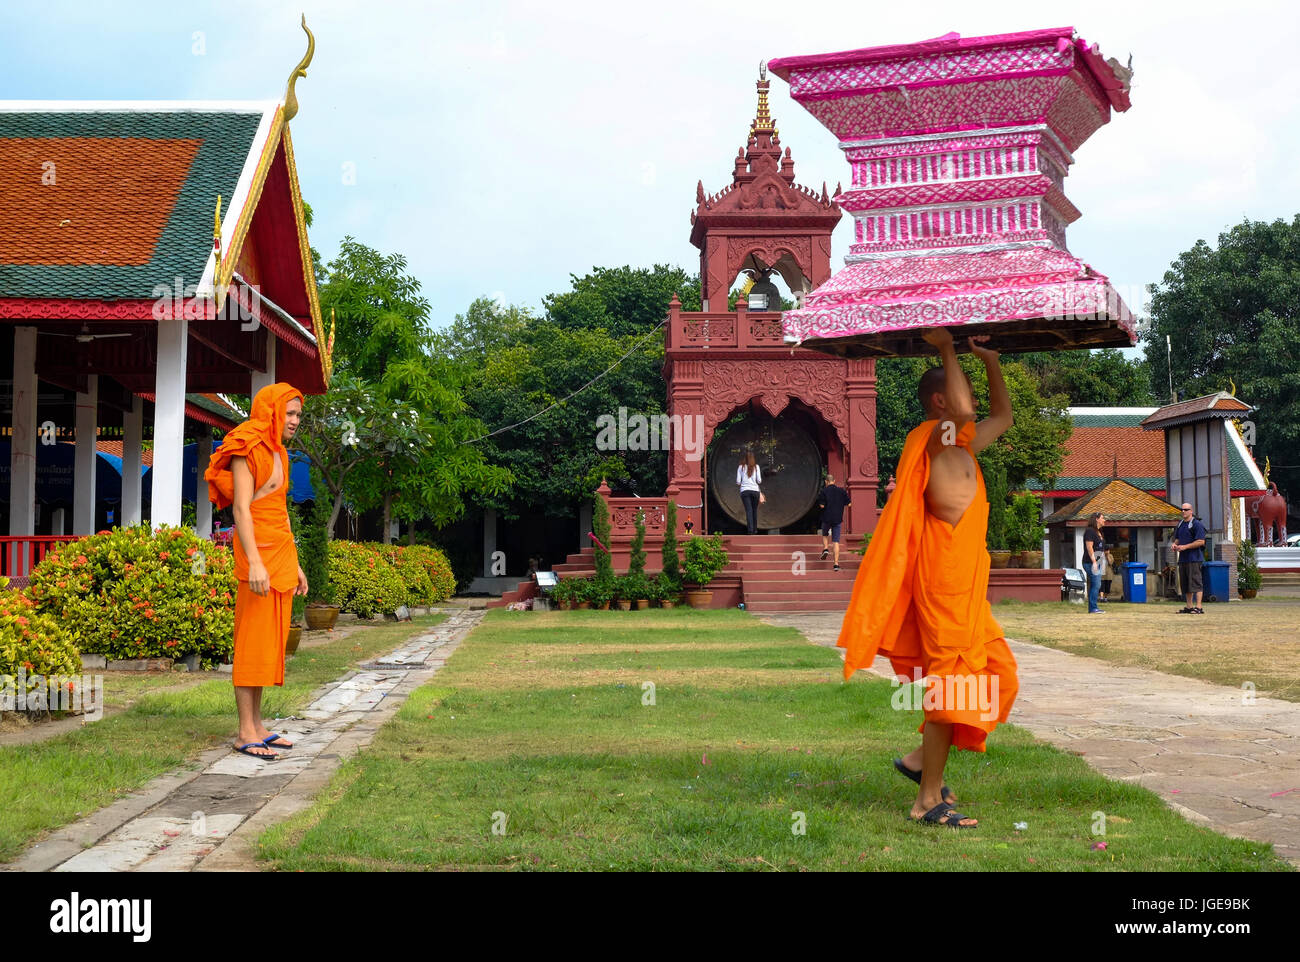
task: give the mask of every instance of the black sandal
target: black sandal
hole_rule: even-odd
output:
[[[895,758],[893,761],[894,767],[902,774],[920,786],[922,772],[912,770],[906,767],[901,758]],[[941,789],[941,795],[945,800],[945,804],[953,804],[947,800],[952,798],[955,802],[955,795],[948,786],[943,785]]]
[[[930,825],[939,825],[959,829],[976,829],[979,825],[961,825],[961,820],[968,818],[957,811],[947,803],[942,802],[918,819],[909,815],[909,820]]]

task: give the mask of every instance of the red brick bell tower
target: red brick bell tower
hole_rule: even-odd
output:
[[[830,277],[831,234],[842,214],[823,184],[820,194],[797,184],[790,149],[781,147],[779,133],[769,112],[767,71],[762,67],[757,85],[758,107],[745,145],[735,159],[731,183],[715,194],[706,194],[702,181],[697,187],[697,206],[691,215],[691,241],[700,251],[703,312],[683,313],[677,300],[672,301],[666,336],[664,374],[671,418],[701,418],[705,443],[735,411],[757,403],[775,418],[795,400],[822,422],[817,443],[825,463],[855,502],[845,515],[845,534],[862,534],[875,528],[877,471],[874,359],[847,359],[785,345],[779,310],[751,313],[742,299],[733,313],[727,309],[728,294],[742,272],[757,280],[756,291],[771,273],[778,273],[797,300]],[[691,515],[698,531],[703,531],[701,512],[707,498],[704,465],[676,443],[670,457],[668,496],[677,502],[679,526]]]

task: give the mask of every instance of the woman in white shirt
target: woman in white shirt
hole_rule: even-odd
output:
[[[748,535],[757,534],[757,519],[758,505],[766,501],[760,490],[761,480],[761,470],[752,451],[748,451],[737,469],[737,481],[740,491],[740,496],[746,511]]]

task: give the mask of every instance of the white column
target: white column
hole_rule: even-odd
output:
[[[95,522],[97,466],[97,436],[98,376],[90,373],[87,377],[87,391],[76,394],[74,477],[73,534],[85,536],[95,532]]]
[[[1150,566],[1149,570],[1158,573],[1162,566],[1159,558],[1154,556],[1156,552],[1155,541],[1155,529],[1147,527],[1138,528],[1136,550],[1138,556],[1129,560],[1137,562],[1145,562]]]
[[[1041,566],[1045,569],[1049,569],[1052,567],[1051,560],[1051,534],[1050,529],[1045,529],[1045,535],[1042,545],[1043,561]],[[1043,498],[1040,502],[1040,517],[1045,519],[1052,514],[1054,510],[1052,506],[1054,502],[1052,498]]]
[[[1084,527],[1076,527],[1074,530],[1075,558],[1074,567],[1080,569],[1084,568]]]
[[[196,521],[194,530],[199,537],[206,538],[210,537],[212,532],[212,503],[208,498],[208,485],[204,477],[210,462],[212,450],[212,443],[209,433],[205,430],[198,439],[196,447]]]
[[[268,329],[266,333],[267,339],[267,368],[265,372],[253,371],[250,399],[254,398],[261,388],[276,383],[276,369],[277,339],[273,332]]]
[[[151,526],[157,527],[162,524],[180,526],[182,501],[185,385],[186,381],[188,323],[185,318],[159,320],[155,397]]]
[[[497,513],[495,509],[485,509],[484,516],[483,541],[484,564],[483,577],[493,577],[492,567],[493,561],[492,556],[496,550],[497,540],[496,524],[497,520]]]
[[[65,535],[65,509],[61,507],[53,509],[51,516],[52,525],[51,528],[51,534],[57,536]]]
[[[125,527],[139,525],[142,519],[142,481],[141,476],[142,456],[143,398],[132,395],[132,410],[124,414],[123,451],[121,497],[118,525]]]
[[[34,535],[37,431],[37,393],[36,358],[37,328],[28,326],[19,326],[14,328],[14,353],[11,436],[10,496],[10,535]]]

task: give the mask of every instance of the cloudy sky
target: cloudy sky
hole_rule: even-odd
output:
[[[699,269],[688,235],[697,179],[712,191],[724,186],[755,109],[754,83],[759,60],[926,39],[954,30],[965,36],[1072,25],[1107,56],[1134,57],[1133,105],[1080,147],[1066,187],[1084,216],[1068,230],[1071,249],[1113,280],[1135,309],[1142,305],[1131,292],[1160,278],[1172,259],[1199,238],[1211,240],[1240,219],[1292,218],[1300,211],[1300,62],[1294,50],[1300,11],[1293,2],[1089,2],[1064,11],[1029,2],[890,4],[855,2],[661,2],[645,6],[596,2],[359,3],[246,1],[89,4],[44,0],[0,7],[0,97],[11,99],[279,99],[306,42],[297,22],[303,9],[318,44],[307,78],[296,85],[302,111],[291,125],[304,194],[316,213],[312,242],[328,260],[348,233],[382,251],[406,254],[441,326],[481,294],[538,309],[542,297],[595,266],[670,264]],[[804,185],[850,180],[833,136],[790,100],[785,82],[773,78],[772,111]],[[847,216],[833,238],[836,267],[851,241]]]

